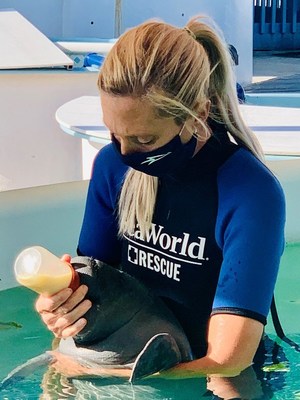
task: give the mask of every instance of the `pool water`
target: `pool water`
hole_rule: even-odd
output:
[[[263,360],[263,364],[255,375],[252,368],[245,371],[240,377],[223,380],[207,382],[205,378],[178,380],[150,379],[141,381],[138,385],[133,385],[116,378],[82,379],[69,379],[57,373],[49,366],[40,367],[34,370],[22,380],[16,381],[6,387],[0,389],[0,400],[55,399],[107,399],[162,400],[180,400],[235,399],[239,398],[252,399],[274,399],[287,400],[300,399],[300,353],[284,342],[277,339],[270,319],[266,329],[268,335]],[[31,358],[51,349],[52,335],[47,331],[34,310],[35,294],[27,289],[22,287],[0,291],[0,382],[4,379],[11,371]],[[286,336],[300,345],[300,243],[288,244],[282,259],[276,292],[276,299],[279,316]],[[235,395],[237,390],[241,396]]]
[[[276,92],[278,93],[270,92],[255,92],[253,93],[246,93],[245,96],[246,100],[246,104],[250,104],[266,106],[287,107],[296,108],[300,108],[300,94],[297,92]]]

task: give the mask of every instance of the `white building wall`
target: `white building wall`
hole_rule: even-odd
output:
[[[114,0],[84,0],[84,4],[82,0],[64,0],[63,17],[63,37],[66,38],[82,37],[97,38],[110,38],[114,37],[114,27],[115,13]]]
[[[18,11],[42,32],[49,37],[61,37],[62,33],[63,15],[63,10],[64,0],[0,0],[0,9],[14,9]]]
[[[227,42],[232,44],[237,48],[239,55],[240,63],[236,71],[238,80],[243,84],[251,82],[253,70],[252,64],[253,30],[253,0],[162,0],[141,1],[133,0],[122,0],[121,5],[121,32],[148,19],[155,18],[159,18],[169,23],[179,26],[184,26],[188,19],[196,15],[205,14],[214,19],[214,20],[221,29]],[[115,26],[115,13],[114,2],[111,0],[86,0],[83,8],[82,4],[82,0],[65,0],[64,5],[64,27],[63,29],[65,37],[78,37],[82,36],[108,38],[113,37]],[[78,14],[80,17],[80,23],[78,23]]]
[[[253,0],[153,0],[149,1],[135,0],[121,0],[121,31],[151,18],[160,18],[168,22],[182,27],[189,18],[198,14],[206,14],[213,18],[223,31],[226,40],[237,48],[240,58],[240,64],[237,68],[237,78],[242,83],[250,83],[252,78],[253,17]],[[37,1],[27,0],[0,0],[0,8],[14,8],[20,12],[50,38],[110,38],[114,36],[115,26],[115,0],[41,0]]]
[[[81,139],[68,135],[61,130],[55,119],[55,111],[66,102],[83,95],[97,95],[97,73],[82,72],[60,70],[30,70],[28,71],[0,71],[0,85],[1,89],[0,100],[0,191],[77,180],[88,177],[82,166],[83,159]]]

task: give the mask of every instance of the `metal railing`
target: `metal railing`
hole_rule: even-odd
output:
[[[277,34],[277,44],[280,45],[280,40],[287,40],[281,35],[300,35],[300,0],[254,0],[254,37],[259,35],[273,35],[272,41],[274,45],[274,38]],[[255,38],[259,43],[259,37]],[[295,41],[294,36],[291,40]]]
[[[278,32],[283,33],[289,32],[292,33],[296,33],[298,28],[300,27],[296,25],[300,22],[300,4],[299,0],[254,0],[254,23],[260,25],[259,33],[276,33]]]

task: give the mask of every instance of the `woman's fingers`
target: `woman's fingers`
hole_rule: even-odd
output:
[[[75,335],[86,325],[86,321],[82,316],[91,308],[92,304],[89,300],[85,300],[76,307],[71,311],[65,314],[58,314],[58,318],[54,318],[50,323],[52,326],[52,330],[56,337],[66,337]]]
[[[82,316],[91,308],[92,304],[90,300],[84,299],[88,289],[86,285],[81,285],[74,293],[69,289],[65,289],[50,297],[40,296],[36,303],[36,309],[40,314],[43,321],[47,326],[47,328],[53,332],[56,337],[64,337],[73,336],[79,332],[86,325],[87,321]]]
[[[87,324],[87,320],[85,318],[81,318],[75,322],[71,325],[68,326],[64,328],[63,326],[60,328],[55,328],[55,329],[54,333],[56,337],[63,338],[72,337],[79,333],[85,326]],[[60,324],[60,320],[62,319],[61,317],[58,321],[58,324]]]
[[[64,254],[61,258],[62,261],[66,261],[66,262],[70,263],[72,258],[71,255],[67,254]]]
[[[40,295],[36,302],[35,307],[38,313],[42,314],[44,312],[51,312],[55,311],[58,307],[65,303],[72,294],[73,293],[72,289],[68,288],[66,288],[53,295],[48,297],[46,296]]]
[[[56,307],[55,313],[62,315],[66,314],[73,310],[78,304],[82,302],[86,295],[88,290],[88,287],[84,285],[81,285],[66,301],[57,308]]]

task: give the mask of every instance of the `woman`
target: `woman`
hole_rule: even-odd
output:
[[[161,22],[146,22],[122,35],[106,58],[98,78],[104,122],[111,133],[112,143],[100,151],[95,161],[78,248],[78,254],[94,257],[112,265],[122,265],[122,269],[140,280],[162,298],[179,320],[189,339],[195,356],[193,361],[181,364],[161,374],[170,377],[190,377],[210,374],[234,376],[251,365],[262,336],[274,289],[280,258],[284,245],[284,200],[281,186],[263,163],[261,149],[240,115],[230,57],[227,47],[211,27],[200,18],[190,20],[185,28],[180,29]],[[74,336],[86,325],[84,315],[91,305],[89,300],[84,300],[87,290],[84,285],[73,293],[68,288],[49,298],[39,296],[36,306],[48,328],[58,337]]]

